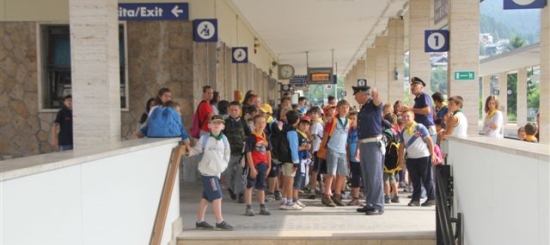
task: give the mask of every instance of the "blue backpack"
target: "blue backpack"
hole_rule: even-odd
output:
[[[156,107],[153,111],[149,116],[147,124],[142,131],[146,132],[145,136],[152,138],[163,138],[182,137],[184,133],[183,128],[183,124],[182,119],[178,112],[174,108],[170,107]]]

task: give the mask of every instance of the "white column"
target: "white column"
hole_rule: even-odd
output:
[[[464,100],[463,109],[468,121],[468,135],[478,135],[479,99],[479,83],[478,79],[479,69],[479,22],[479,0],[462,0],[460,1],[449,1],[450,6],[449,10],[448,23],[450,35],[450,50],[448,54],[448,90],[450,96],[461,95]],[[455,80],[454,74],[458,71],[465,71],[474,72],[474,80],[460,81]]]
[[[386,36],[377,36],[375,41],[376,49],[376,74],[375,81],[376,85],[375,86],[379,93],[380,97],[384,103],[387,103],[389,98],[389,92],[388,83],[389,79],[388,77],[389,71],[388,67],[389,65],[388,44],[389,38]]]
[[[501,111],[503,112],[504,125],[506,125],[508,121],[507,115],[508,111],[507,106],[507,99],[508,87],[507,89],[508,76],[507,72],[503,72],[499,74],[498,87],[499,93],[498,97]]]
[[[393,103],[397,100],[403,100],[404,96],[404,85],[403,81],[404,67],[404,19],[390,19],[388,23],[389,43],[389,67],[388,82],[389,96],[385,103]]]
[[[117,0],[69,0],[71,43],[72,88],[73,98],[73,136],[75,149],[85,149],[89,147],[95,147],[120,141],[121,137],[120,87],[118,27]]]
[[[546,144],[550,144],[550,96],[550,4],[549,4],[541,11],[541,25],[540,58],[541,62],[540,65],[541,69],[540,74],[540,103],[539,107],[540,119],[539,131],[541,132],[539,142]]]
[[[376,77],[376,49],[374,48],[367,48],[366,53],[366,71],[367,85],[372,87],[376,85],[376,81],[375,83]]]
[[[409,68],[411,77],[415,76],[421,78],[426,84],[426,91],[428,91],[431,86],[430,77],[431,77],[430,54],[424,52],[424,36],[425,30],[430,29],[432,22],[431,18],[432,0],[416,0],[412,1],[409,1],[409,56],[410,54],[409,62],[410,66]]]
[[[527,124],[527,72],[526,68],[521,68],[518,70],[517,77],[517,89],[516,100],[517,106],[516,110],[517,114],[517,124],[518,126]]]
[[[482,77],[482,98],[483,104],[485,100],[490,94],[491,96],[491,75],[487,75]],[[481,105],[484,106],[484,105],[485,104]],[[482,114],[484,114],[483,112]]]

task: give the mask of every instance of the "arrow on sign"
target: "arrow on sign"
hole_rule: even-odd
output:
[[[180,14],[184,12],[181,8],[180,10],[178,5],[174,5],[176,6],[172,9],[171,13],[172,12],[175,17],[179,17],[179,13]]]

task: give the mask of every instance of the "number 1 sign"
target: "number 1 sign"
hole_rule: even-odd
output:
[[[425,33],[425,52],[445,52],[449,50],[449,31],[447,30],[426,30]]]

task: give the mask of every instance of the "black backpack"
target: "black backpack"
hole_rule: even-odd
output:
[[[289,146],[288,140],[286,136],[288,131],[296,130],[294,128],[290,128],[290,129],[285,126],[284,130],[280,130],[272,128],[270,140],[272,144],[272,159],[275,164],[281,164],[287,162],[287,163],[292,162]]]
[[[386,145],[386,152],[384,158],[384,172],[389,173],[393,173],[400,170],[398,167],[398,151],[399,147],[398,134],[396,130],[392,128],[388,128],[383,131],[383,139]]]

